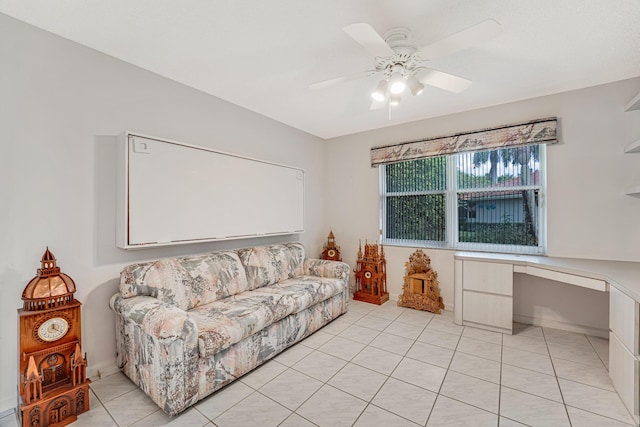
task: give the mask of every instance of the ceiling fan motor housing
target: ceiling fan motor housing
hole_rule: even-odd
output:
[[[414,44],[409,30],[399,26],[388,31],[383,36],[384,40],[395,53],[389,57],[376,57],[375,63],[375,67],[377,71],[384,73],[385,77],[390,78],[393,73],[401,73],[403,77],[407,78],[415,74],[423,61],[416,55],[417,49]]]
[[[388,30],[383,36],[385,41],[396,53],[401,54],[405,54],[410,55],[418,51],[413,42],[410,31],[407,29],[402,27],[398,27]]]

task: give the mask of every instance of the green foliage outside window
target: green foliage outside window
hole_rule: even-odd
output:
[[[399,196],[387,198],[387,221],[386,226],[387,238],[407,240],[421,240],[444,241],[446,237],[446,207],[444,194],[431,194],[418,196]]]
[[[427,240],[444,241],[446,237],[446,157],[437,157],[386,165],[386,186],[388,195],[386,199],[386,237],[390,239],[413,240]]]

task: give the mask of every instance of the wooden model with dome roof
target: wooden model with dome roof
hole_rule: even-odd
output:
[[[23,308],[18,310],[19,330],[20,334],[18,379],[19,387],[19,413],[23,427],[56,427],[66,425],[76,420],[78,415],[89,410],[89,381],[86,377],[87,356],[82,354],[81,345],[81,303],[74,298],[76,287],[74,281],[67,275],[61,272],[52,253],[47,248],[41,260],[41,267],[34,278],[28,283],[22,294]]]

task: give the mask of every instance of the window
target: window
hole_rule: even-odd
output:
[[[400,241],[422,241],[445,242],[446,238],[447,172],[446,157],[434,157],[386,165],[383,169],[386,192],[384,195],[383,210],[386,221],[385,227],[387,240]]]
[[[390,164],[380,165],[381,189],[381,219],[384,243],[389,244],[520,253],[544,253],[545,247],[544,176],[545,144],[534,144],[515,147],[481,151],[468,151],[437,157],[430,157]]]

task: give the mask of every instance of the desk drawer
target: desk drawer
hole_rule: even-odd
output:
[[[639,321],[639,307],[638,303],[611,285],[610,289],[609,306],[609,328],[617,337],[626,348],[636,356],[639,355],[640,328]]]
[[[463,291],[464,295],[463,312],[463,322],[472,322],[476,324],[498,328],[504,332],[511,333],[513,325],[513,301],[512,297],[508,296],[481,293],[473,291]]]
[[[510,264],[470,261],[465,260],[463,264],[462,281],[463,289],[511,296],[513,295],[513,266]]]
[[[614,386],[620,398],[629,411],[633,414],[636,421],[640,411],[640,393],[639,386],[640,372],[638,359],[631,354],[614,333],[610,332],[609,343],[609,361],[610,369],[609,373]]]
[[[526,269],[526,273],[530,275],[566,283],[571,285],[583,287],[604,292],[606,292],[606,282],[603,280],[595,279],[578,275],[565,273],[551,270],[537,267],[527,266]]]

